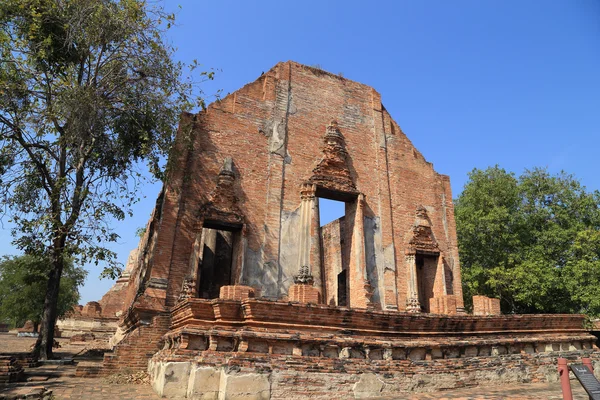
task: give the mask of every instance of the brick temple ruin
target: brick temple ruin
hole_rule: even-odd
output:
[[[169,174],[138,249],[126,283],[119,286],[118,300],[104,303],[121,305],[119,328],[111,342],[115,346],[95,372],[91,366],[80,368],[80,374],[107,373],[124,368],[149,370],[157,393],[174,398],[302,399],[311,397],[350,398],[457,387],[492,381],[535,381],[556,379],[556,356],[595,356],[595,338],[585,328],[583,315],[500,315],[499,300],[477,296],[472,314],[465,314],[450,179],[436,172],[391,117],[373,88],[318,69],[291,62],[280,63],[256,80],[199,113],[183,115],[170,163]],[[345,202],[345,215],[322,227],[319,220],[319,198]]]

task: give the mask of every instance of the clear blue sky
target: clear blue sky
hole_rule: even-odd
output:
[[[545,165],[553,172],[564,170],[577,176],[590,191],[600,188],[600,0],[385,1],[215,1],[179,0],[165,1],[166,7],[175,11],[179,3],[178,24],[168,35],[178,49],[177,58],[187,61],[196,59],[205,66],[223,70],[204,89],[210,94],[221,88],[225,94],[253,81],[279,61],[291,60],[310,65],[318,64],[324,69],[372,86],[381,94],[384,105],[415,145],[439,172],[450,176],[455,197],[459,194],[471,170],[497,164],[518,174],[526,168]],[[136,247],[135,228],[145,225],[158,191],[158,184],[146,189],[147,200],[135,208],[135,216],[116,227],[122,238],[116,249],[124,263],[130,248]],[[100,298],[113,282],[98,280],[99,268],[92,268],[82,294],[82,303]],[[2,231],[0,243],[9,242],[8,232]]]

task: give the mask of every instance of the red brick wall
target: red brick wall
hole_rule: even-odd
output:
[[[320,358],[312,357],[251,353],[241,354],[233,357],[226,353],[212,352],[205,352],[202,358],[202,365],[218,367],[224,366],[239,373],[260,373],[270,376],[271,388],[270,399],[313,399],[322,398],[337,400],[357,398],[355,388],[360,379],[367,374],[378,374],[376,379],[385,384],[385,389],[376,398],[410,399],[415,392],[437,391],[439,397],[443,396],[439,391],[444,390],[487,385],[492,381],[497,385],[518,382],[536,383],[557,381],[557,357],[567,358],[569,364],[581,363],[581,357],[591,357],[595,365],[599,360],[597,351],[587,351],[557,352],[534,354],[522,353],[499,356],[456,358],[414,361],[410,360],[385,360]],[[167,354],[159,354],[152,359],[156,362],[175,362],[188,361],[187,358],[174,357]],[[258,372],[256,365],[264,366]],[[430,398],[439,398],[434,395]]]
[[[233,281],[252,285],[269,280],[277,289],[263,290],[263,295],[284,298],[292,281],[293,271],[298,268],[296,261],[281,258],[282,217],[296,211],[300,204],[300,189],[321,159],[325,129],[331,120],[337,120],[349,155],[349,168],[357,190],[365,196],[365,217],[379,217],[382,249],[392,249],[383,279],[370,285],[379,285],[383,309],[405,310],[408,272],[404,258],[417,207],[422,205],[427,208],[435,238],[449,267],[448,292],[457,296],[457,307],[462,306],[459,264],[449,179],[435,172],[431,163],[427,162],[389,115],[381,103],[380,95],[372,88],[323,71],[291,62],[278,64],[264,75],[195,116],[187,115],[182,121],[174,155],[169,159],[173,168],[168,180],[149,273],[150,279],[168,279],[168,289],[152,289],[154,296],[169,307],[176,303],[184,279],[190,272],[190,258],[198,220],[198,211],[215,187],[217,176],[226,157],[233,157],[236,180],[234,188],[245,223],[243,233],[245,266],[233,269],[251,276],[235,277]],[[280,126],[281,146],[274,148],[269,135]],[[351,282],[350,292],[367,290],[361,282]],[[326,282],[323,288],[330,302],[331,289]]]

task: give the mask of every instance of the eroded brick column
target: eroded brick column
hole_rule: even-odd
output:
[[[350,299],[349,303],[351,308],[366,308],[371,307],[372,288],[368,280],[366,267],[365,248],[364,225],[364,195],[359,193],[356,203],[356,207],[354,219],[354,228],[352,233],[351,256],[349,267],[349,284],[350,282],[349,295]]]
[[[198,267],[201,259],[204,246],[204,236],[203,221],[198,221],[196,228],[196,233],[191,255],[190,258],[190,268],[189,266],[190,274],[186,279],[190,286],[189,297],[198,297],[199,273]]]
[[[324,293],[322,278],[322,255],[320,231],[320,221],[319,202],[317,197],[313,196],[310,202],[310,239],[309,262],[311,273],[314,280],[314,286],[320,293]]]
[[[436,276],[434,284],[434,297],[438,297],[447,295],[447,290],[444,269],[444,257],[440,254],[438,257],[438,261],[436,271]]]

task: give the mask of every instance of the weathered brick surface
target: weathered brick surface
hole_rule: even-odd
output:
[[[318,304],[321,297],[319,291],[315,287],[311,285],[301,284],[295,284],[290,286],[289,293],[288,297],[289,301],[310,304]]]
[[[241,300],[258,297],[260,297],[256,294],[261,292],[251,287],[240,285],[228,285],[220,287],[220,293],[219,298],[229,300]]]
[[[481,295],[473,296],[473,315],[496,315],[501,314],[500,305],[500,300],[495,298],[491,298]]]
[[[139,262],[139,250],[136,248],[130,252],[125,269],[123,271],[115,283],[107,293],[98,302],[101,308],[103,317],[110,318],[114,318],[120,316],[125,308],[128,287],[132,272],[134,272]]]
[[[456,297],[453,295],[446,295],[430,299],[431,303],[431,308],[430,312],[436,314],[440,314],[455,315],[457,312],[457,308],[456,303],[457,305]]]
[[[372,389],[371,396],[378,398],[408,398],[407,392],[446,390],[484,385],[471,393],[484,393],[490,382],[497,383],[504,382],[509,385],[519,383],[555,382],[559,379],[556,366],[558,357],[568,358],[569,363],[579,363],[582,357],[591,356],[595,365],[600,366],[597,353],[589,351],[558,351],[538,354],[520,353],[495,356],[487,356],[426,360],[376,360],[351,358],[337,359],[297,355],[271,355],[256,353],[228,353],[213,351],[204,352],[197,356],[160,352],[152,359],[152,364],[175,362],[188,362],[192,365],[200,365],[223,371],[234,371],[238,374],[257,373],[268,376],[271,383],[270,399],[306,399],[321,398],[344,399],[357,398],[356,391],[360,381],[367,375],[372,376],[381,388]],[[186,377],[178,377],[182,385],[186,384]],[[498,398],[511,398],[500,391]],[[443,398],[442,391],[431,398]]]
[[[128,369],[134,371],[141,371],[147,368],[149,358],[160,349],[162,342],[162,337],[168,330],[170,319],[168,315],[156,315],[151,320],[141,324],[128,333],[126,337],[115,348],[112,353],[106,353],[104,357],[103,369],[95,371],[95,374],[109,374],[124,369]],[[80,376],[88,376],[85,374],[80,374]]]
[[[102,313],[102,308],[100,304],[98,302],[94,301],[89,301],[91,302],[86,303],[81,312],[82,316],[87,317],[100,317]]]

